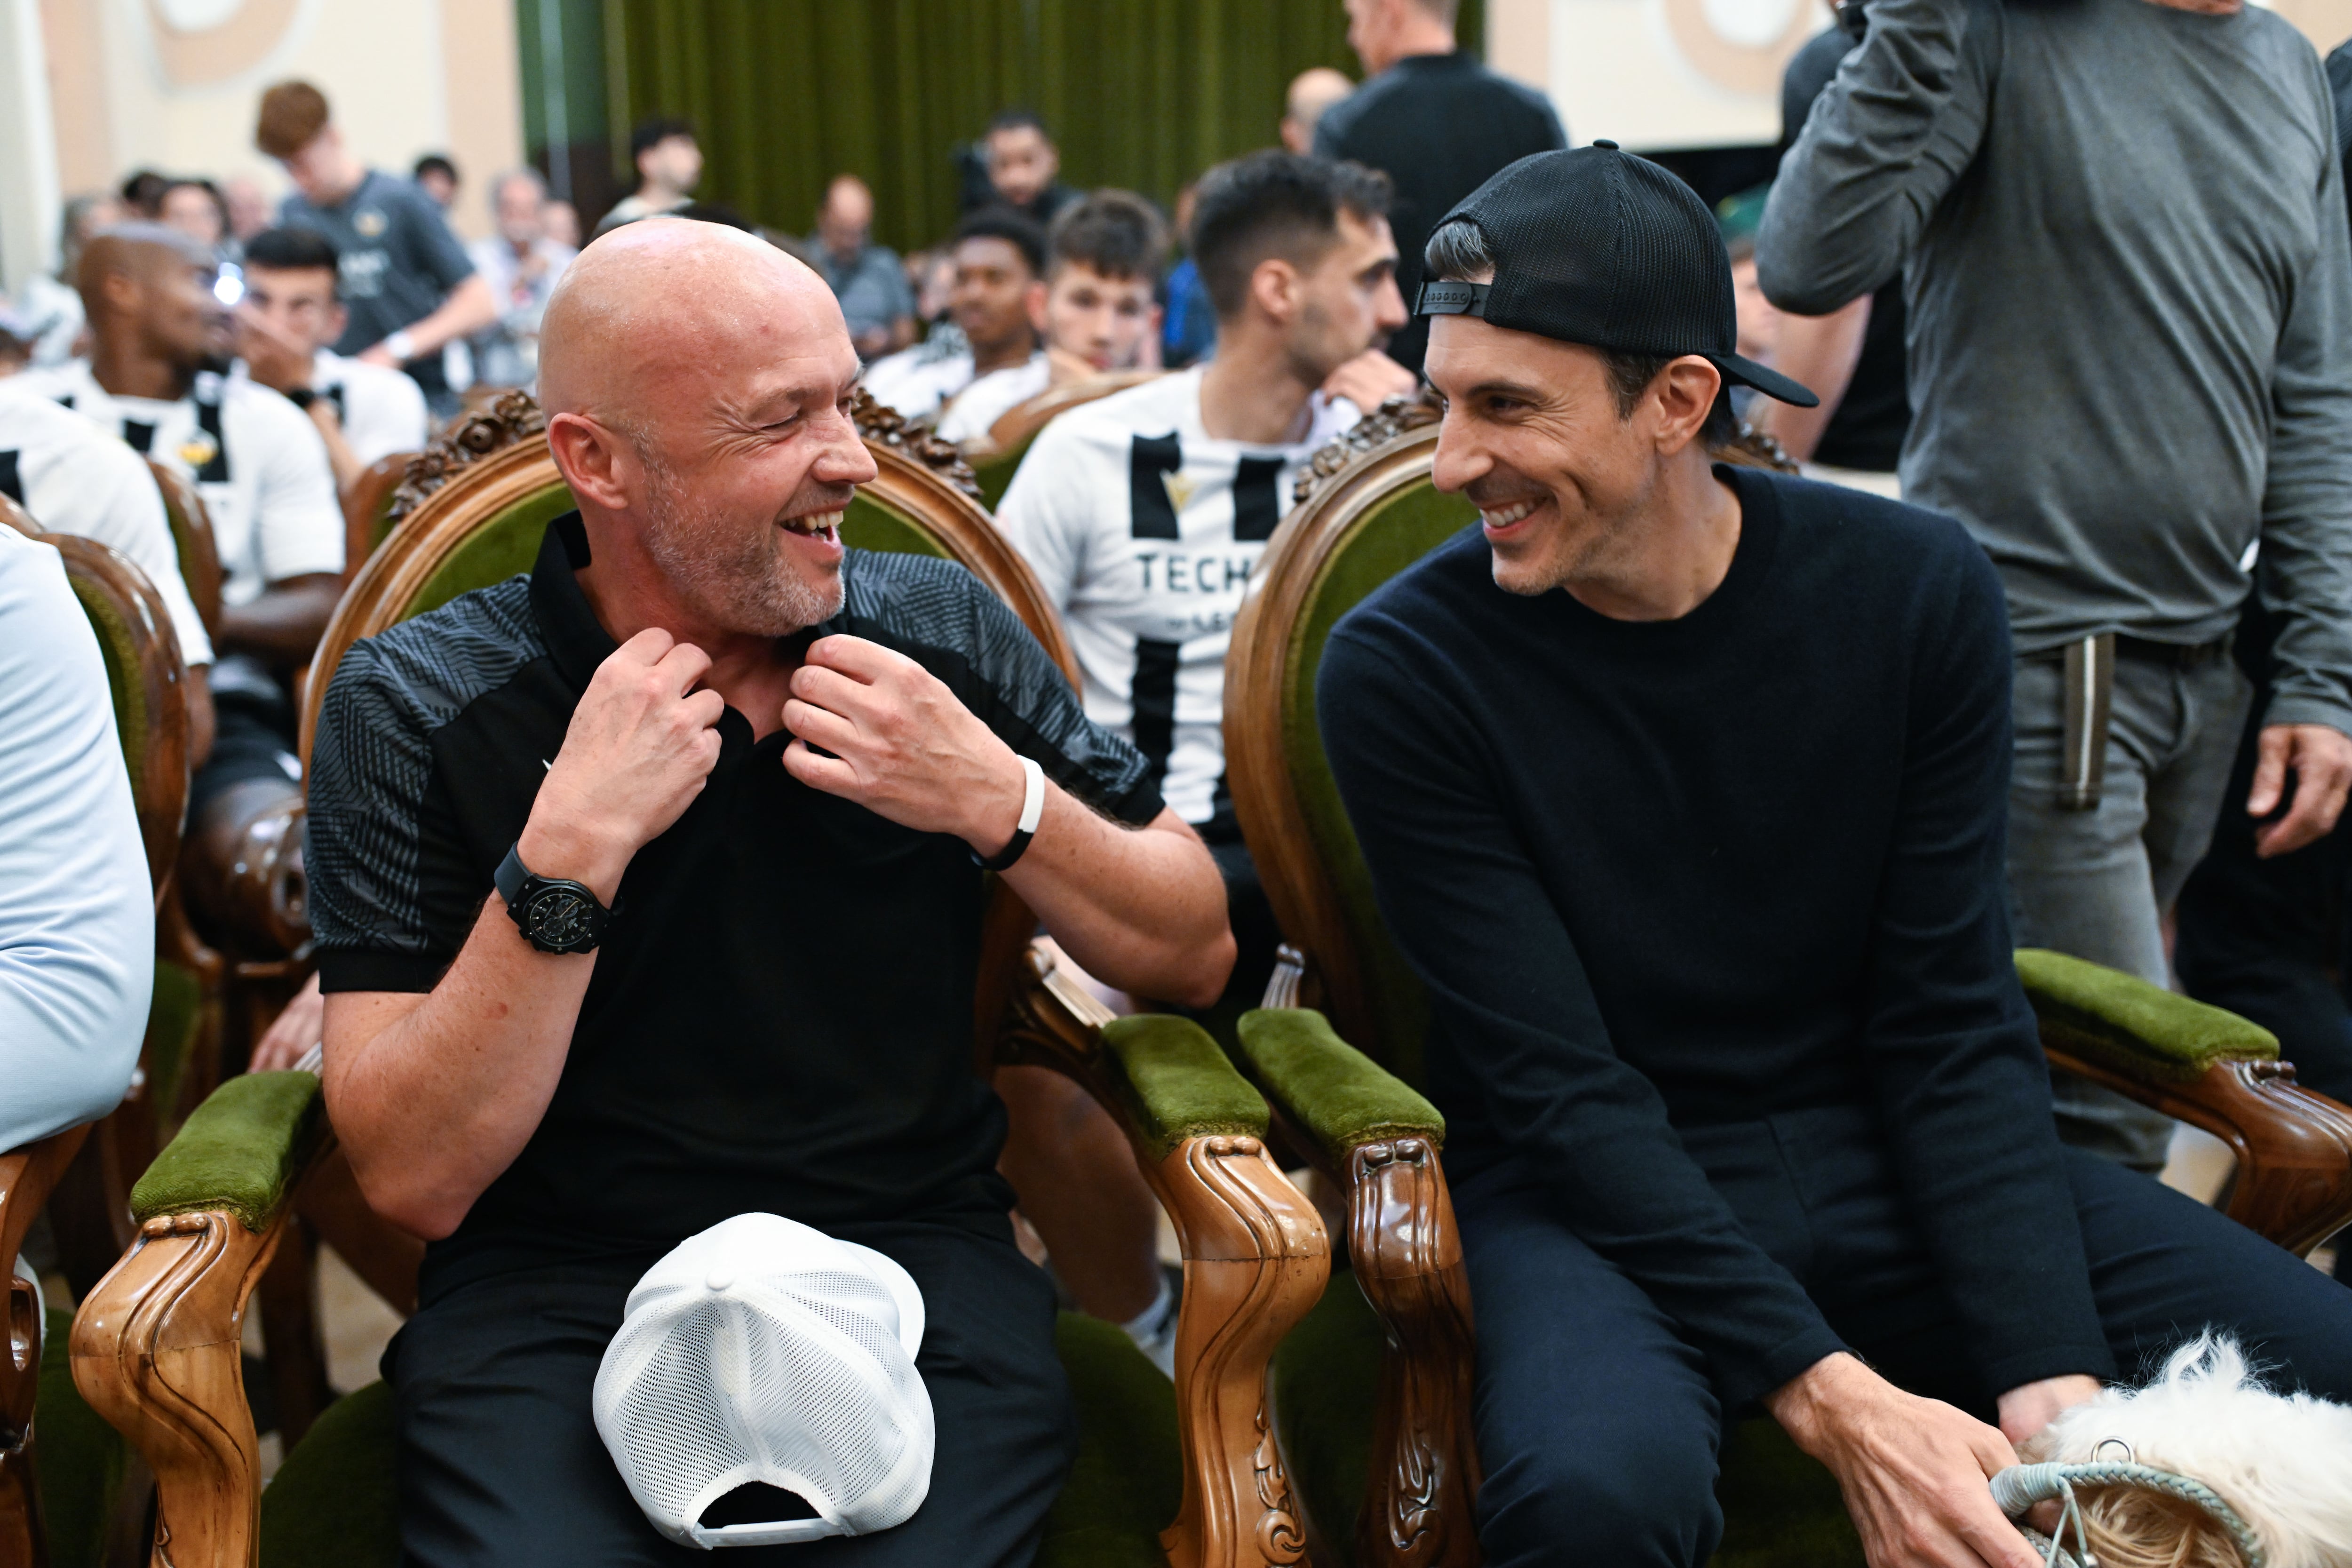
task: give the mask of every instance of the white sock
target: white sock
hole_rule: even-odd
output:
[[[1138,1345],[1149,1345],[1161,1331],[1168,1320],[1174,1300],[1172,1289],[1165,1273],[1160,1272],[1158,1292],[1152,1303],[1142,1312],[1120,1326]]]

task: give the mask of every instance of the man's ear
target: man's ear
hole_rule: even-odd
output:
[[[1710,362],[1698,355],[1683,355],[1670,362],[1653,382],[1646,395],[1654,407],[1657,423],[1654,435],[1660,456],[1672,457],[1697,437],[1724,383],[1723,375]]]
[[[551,452],[565,481],[578,499],[608,512],[626,511],[632,504],[630,487],[638,478],[637,458],[624,437],[586,416],[567,412],[553,416],[548,420],[547,437]]]
[[[98,292],[108,314],[119,317],[137,316],[144,296],[144,287],[140,279],[129,268],[116,267],[106,270],[98,280]]]
[[[1033,280],[1024,291],[1024,304],[1025,312],[1035,335],[1042,343],[1046,337],[1047,321],[1046,306],[1049,294],[1048,285],[1044,280]]]
[[[1248,295],[1250,301],[1278,324],[1287,325],[1297,312],[1303,278],[1296,267],[1281,258],[1270,258],[1258,263],[1250,275]]]

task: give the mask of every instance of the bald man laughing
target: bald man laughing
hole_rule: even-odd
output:
[[[325,1089],[333,1121],[372,1205],[429,1241],[416,1311],[384,1358],[398,1407],[403,1560],[422,1565],[688,1562],[633,1504],[592,1425],[591,1384],[631,1286],[676,1242],[738,1213],[775,1212],[891,1255],[921,1287],[929,1321],[919,1361],[941,1433],[928,1500],[910,1521],[877,1534],[741,1552],[746,1563],[1025,1564],[1071,1451],[1067,1393],[1053,1350],[1051,1287],[1013,1247],[996,1163],[1004,1113],[971,1064],[982,864],[996,866],[1078,963],[1116,986],[1202,1004],[1216,996],[1234,957],[1217,872],[1197,837],[1160,804],[1138,752],[1087,720],[1064,679],[1015,617],[957,565],[844,549],[837,527],[856,487],[877,471],[846,413],[858,363],[830,289],[801,263],[734,229],[663,217],[619,228],[583,251],[548,306],[541,368],[551,447],[580,508],[551,524],[534,570],[356,645],[329,689],[314,752],[308,861],[326,1006]],[[792,1499],[734,1493],[704,1513],[710,1525],[794,1512]],[[1039,788],[1034,837],[1016,831]]]

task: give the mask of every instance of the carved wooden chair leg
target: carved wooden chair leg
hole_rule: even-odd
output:
[[[1402,1137],[1356,1147],[1349,1166],[1349,1247],[1356,1280],[1384,1325],[1390,1352],[1382,1358],[1379,1415],[1371,1449],[1375,1459],[1357,1527],[1356,1562],[1372,1568],[1471,1568],[1481,1560],[1473,1522],[1481,1471],[1471,1424],[1475,1342],[1472,1309],[1459,1237],[1438,1152],[1424,1138]]]
[[[335,1396],[327,1378],[326,1356],[317,1296],[318,1235],[297,1215],[283,1221],[281,1239],[256,1290],[277,1422],[284,1450],[290,1451]]]
[[[1182,1509],[1162,1537],[1172,1568],[1223,1568],[1297,1563],[1304,1555],[1304,1539],[1265,1402],[1267,1363],[1280,1341],[1319,1299],[1328,1273],[1328,1246],[1314,1210],[1278,1171],[1257,1137],[1221,1134],[1186,1139],[1150,1173],[1183,1244],[1186,1265],[1176,1352],[1180,1432],[1188,1464]],[[1198,1440],[1204,1426],[1215,1437]],[[1250,1456],[1246,1474],[1237,1457]]]
[[[280,1223],[257,1235],[225,1209],[156,1216],[143,1226],[131,1250],[93,1291],[76,1317],[70,1358],[76,1384],[91,1407],[128,1437],[157,1477],[159,1513],[151,1562],[158,1568],[173,1563],[250,1564],[256,1563],[259,1481],[257,1443],[242,1382],[239,1349],[247,1299],[284,1232]]]

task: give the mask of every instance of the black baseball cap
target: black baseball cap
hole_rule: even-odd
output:
[[[1420,315],[1468,314],[1501,327],[1624,353],[1704,356],[1726,376],[1784,402],[1811,408],[1820,399],[1801,384],[1738,354],[1735,295],[1727,255],[1714,217],[1694,191],[1666,169],[1601,140],[1586,148],[1537,153],[1512,163],[1454,207],[1438,225],[1467,219],[1479,228],[1496,267],[1492,282],[1425,281],[1415,310]]]

